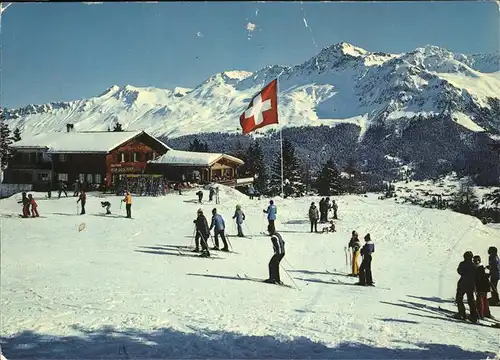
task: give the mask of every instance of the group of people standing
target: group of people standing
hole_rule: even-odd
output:
[[[374,286],[371,267],[372,259],[372,255],[375,251],[375,245],[372,241],[369,233],[364,236],[365,243],[361,248],[361,243],[357,232],[354,229],[352,232],[351,238],[348,244],[348,249],[350,249],[352,254],[351,259],[351,276],[359,276],[359,280],[358,285],[367,286]],[[361,266],[358,265],[358,258],[361,253],[362,259]]]
[[[466,251],[463,255],[464,260],[458,266],[457,271],[460,276],[457,286],[455,301],[459,311],[453,317],[464,320],[467,319],[463,298],[466,294],[470,313],[468,319],[473,322],[477,322],[478,319],[488,318],[492,317],[488,306],[500,306],[498,290],[498,284],[500,276],[500,260],[498,256],[498,249],[492,245],[488,250],[488,265],[484,267],[481,263],[481,256],[475,255],[470,251]],[[488,292],[491,292],[491,298],[487,299]],[[475,293],[476,299],[473,298]]]
[[[26,194],[26,192],[22,192],[22,200],[17,202],[23,204],[22,211],[22,217],[25,218],[29,218],[30,216],[30,207],[31,209],[31,217],[39,217],[39,214],[37,209],[38,207],[37,203],[33,197],[32,194]]]

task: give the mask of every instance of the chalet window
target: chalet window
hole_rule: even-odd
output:
[[[124,153],[120,153],[119,156],[119,161],[121,162],[125,162],[125,155]]]
[[[67,160],[67,155],[65,154],[59,154],[59,161],[62,162],[68,161]]]
[[[92,182],[93,184],[93,175],[91,174],[87,174],[87,183],[91,184]]]
[[[68,181],[68,174],[66,173],[58,173],[58,180],[61,181]]]
[[[102,182],[102,178],[101,174],[94,174],[94,179],[96,184],[101,184]]]
[[[129,162],[130,160],[130,154],[128,153],[124,153],[124,162]]]
[[[133,162],[137,162],[139,161],[138,157],[140,157],[137,155],[140,155],[136,152],[134,152],[133,155]]]
[[[85,174],[80,173],[78,178],[81,184],[82,183],[83,183],[85,179]]]
[[[48,180],[49,174],[47,173],[39,173],[37,174],[38,180],[39,181],[46,181]]]

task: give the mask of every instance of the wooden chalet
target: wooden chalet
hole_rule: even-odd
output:
[[[154,160],[149,161],[146,170],[149,173],[162,174],[170,181],[207,183],[214,182],[230,185],[234,185],[244,182],[243,179],[238,179],[238,175],[237,171],[238,167],[244,164],[242,160],[226,154],[218,153],[206,153],[200,152],[182,151],[170,149],[163,155]],[[253,182],[252,178],[249,182]]]
[[[108,187],[117,182],[119,176],[123,174],[136,174],[143,173],[148,161],[160,156],[170,149],[167,145],[143,131],[102,132],[88,131],[79,132],[71,131],[72,127],[68,125],[67,132],[50,132],[24,138],[13,144],[14,154],[5,172],[4,183],[31,183],[35,185],[54,183],[61,181],[71,184],[78,180],[87,185],[87,189],[97,188],[101,185]]]
[[[195,182],[200,183],[217,182],[225,184],[248,183],[248,179],[237,179],[237,169],[244,161],[232,156],[218,153],[203,153],[174,150],[153,136],[143,131],[123,131],[119,132],[101,131],[73,131],[73,125],[68,123],[66,132],[51,132],[39,134],[32,137],[26,137],[12,145],[14,153],[4,174],[4,183],[19,184],[34,184],[34,189],[45,190],[49,184],[54,190],[59,180],[71,185],[79,179],[87,190],[115,187],[122,177],[141,174],[160,175],[172,182]]]

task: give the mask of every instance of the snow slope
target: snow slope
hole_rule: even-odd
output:
[[[439,306],[454,310],[452,299],[457,279],[456,267],[466,249],[486,257],[486,249],[500,237],[500,229],[482,225],[477,219],[455,213],[378,201],[374,197],[345,196],[336,198],[339,208],[338,232],[331,234],[309,234],[306,214],[311,198],[278,200],[278,227],[286,242],[287,255],[282,263],[301,291],[239,279],[236,274],[265,278],[272,249],[269,237],[258,235],[265,225],[262,211],[268,200],[250,200],[234,190],[221,186],[219,212],[225,217],[229,234],[235,234],[235,228],[230,218],[236,204],[241,204],[247,216],[244,230],[252,239],[230,237],[235,253],[213,252],[214,260],[179,255],[174,246],[192,244],[194,216],[200,205],[196,204],[194,190],[183,195],[171,194],[159,198],[134,197],[132,210],[133,220],[125,219],[117,196],[106,197],[112,204],[112,217],[104,217],[99,202],[105,199],[92,194],[88,197],[87,216],[76,215],[75,198],[44,200],[43,194],[35,193],[43,219],[20,219],[16,196],[0,201],[2,227],[1,266],[2,313],[1,346],[7,359],[172,358],[273,358],[418,359],[423,358],[484,359],[500,355],[498,329],[454,321],[433,310]],[[369,231],[377,246],[372,266],[377,287],[361,287],[331,283],[332,278],[351,283],[357,280],[346,276],[344,248],[354,228],[362,235]],[[214,204],[201,205],[208,217]],[[282,280],[294,284],[282,270]],[[500,317],[499,308],[492,308],[493,315]],[[85,230],[78,232],[79,224],[85,224]]]
[[[114,85],[97,97],[69,102],[27,106],[20,109],[10,109],[7,114],[11,128],[18,127],[26,134],[65,129],[66,123],[75,123],[75,130],[106,130],[119,121],[125,130],[145,130],[159,136],[175,137],[205,132],[240,132],[239,117],[255,93],[272,80],[279,76],[279,104],[280,126],[300,126],[335,125],[341,123],[353,123],[359,125],[363,133],[371,126],[386,121],[390,124],[421,114],[426,115],[440,113],[445,110],[460,111],[469,121],[460,121],[475,132],[481,126],[474,117],[479,107],[489,107],[488,98],[499,99],[499,66],[493,61],[494,54],[467,55],[454,53],[435,46],[427,46],[408,53],[398,54],[372,53],[348,43],[338,43],[322,49],[318,54],[305,62],[294,66],[271,65],[254,72],[231,70],[213,75],[193,89],[177,88],[173,90]],[[493,121],[484,130],[500,130],[500,123]],[[274,127],[266,127],[264,132]]]

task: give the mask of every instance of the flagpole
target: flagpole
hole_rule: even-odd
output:
[[[284,198],[284,174],[283,167],[284,169],[283,152],[283,144],[282,129],[282,125],[280,128],[280,145],[281,165],[281,197]],[[276,93],[277,97],[277,101],[279,104],[279,80],[281,73],[277,76],[277,89]],[[278,104],[277,104],[278,124],[279,122],[279,110],[280,108]]]

